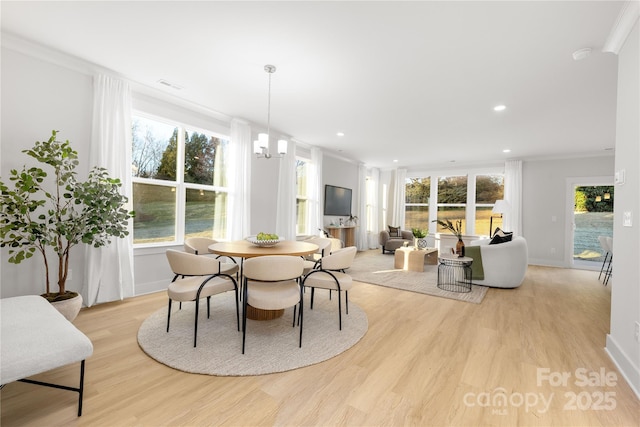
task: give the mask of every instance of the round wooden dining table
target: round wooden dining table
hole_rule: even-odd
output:
[[[279,255],[302,256],[309,255],[317,252],[319,248],[316,244],[300,241],[285,240],[280,242],[274,246],[268,247],[262,247],[254,244],[246,240],[237,240],[239,241],[221,242],[213,244],[208,247],[209,252],[219,255],[231,257],[237,257],[241,259],[240,270],[240,280],[243,281],[243,262],[245,258],[249,258],[270,255]],[[247,318],[255,320],[267,320],[274,319],[283,315],[284,310],[263,310],[247,305]]]
[[[301,241],[284,240],[271,247],[264,247],[258,246],[246,240],[237,240],[239,241],[220,242],[210,245],[208,248],[211,253],[225,256],[238,257],[243,259],[260,256],[271,255],[281,255],[304,256],[314,253],[318,250],[318,246],[312,243]]]

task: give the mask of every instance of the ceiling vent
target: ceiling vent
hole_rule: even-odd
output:
[[[163,79],[158,80],[159,85],[160,84],[171,88],[177,90],[182,90],[183,88],[168,81]]]

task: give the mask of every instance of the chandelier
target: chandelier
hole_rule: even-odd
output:
[[[264,69],[269,75],[268,97],[267,120],[267,133],[258,133],[258,141],[254,141],[253,151],[257,158],[264,158],[268,159],[273,157],[282,158],[287,152],[287,140],[278,140],[278,154],[271,154],[269,150],[270,130],[270,115],[271,93],[271,75],[276,71],[276,67],[272,65],[265,65]]]

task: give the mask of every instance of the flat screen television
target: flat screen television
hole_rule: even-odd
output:
[[[325,185],[324,211],[324,215],[331,216],[347,216],[351,215],[352,191],[351,189],[330,185]]]

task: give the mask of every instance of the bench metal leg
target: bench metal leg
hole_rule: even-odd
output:
[[[28,379],[21,379],[17,381],[38,385],[72,391],[79,393],[78,408],[78,417],[82,415],[82,406],[83,400],[84,382],[85,360],[82,360],[80,370],[80,383],[78,388],[55,384],[49,383]]]

